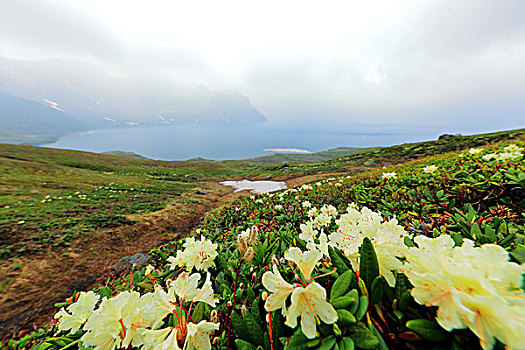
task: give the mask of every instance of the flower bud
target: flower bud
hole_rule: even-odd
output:
[[[217,323],[219,320],[218,316],[218,312],[216,310],[212,310],[210,314],[210,321],[213,323]]]
[[[271,321],[271,314],[269,313],[268,312],[266,316],[266,320],[269,324]]]
[[[213,345],[218,345],[219,341],[219,337],[214,337],[213,340]]]
[[[262,299],[265,300],[268,298],[268,294],[265,290],[262,294]]]
[[[226,305],[228,306],[226,307],[231,307],[232,306],[232,302],[230,301],[228,301]]]

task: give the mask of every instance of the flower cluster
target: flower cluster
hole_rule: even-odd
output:
[[[194,267],[200,271],[207,271],[210,267],[214,266],[214,259],[218,256],[217,249],[218,245],[203,237],[199,240],[197,240],[193,237],[188,237],[183,245],[185,249],[177,252],[176,258],[172,256],[168,258],[169,266],[172,270],[178,267],[185,267],[189,273]]]
[[[265,273],[262,278],[262,283],[265,288],[272,293],[267,298],[265,304],[265,309],[271,312],[282,308],[282,314],[287,317],[285,324],[293,328],[297,327],[297,318],[301,316],[301,329],[303,333],[307,338],[312,339],[316,337],[316,330],[317,318],[327,324],[331,324],[337,321],[338,317],[337,313],[331,304],[326,301],[326,290],[311,277],[312,272],[316,265],[322,259],[322,253],[316,250],[312,250],[303,252],[297,247],[292,247],[285,253],[284,258],[289,261],[294,263],[302,274],[302,278],[296,273],[295,278],[297,283],[291,284],[284,280],[275,264],[273,270]],[[291,294],[291,304],[287,309],[287,299]]]
[[[328,245],[338,248],[349,258],[355,271],[358,271],[359,250],[364,238],[367,237],[371,240],[379,260],[380,273],[384,276],[390,286],[393,286],[395,282],[395,277],[392,271],[399,271],[402,267],[402,263],[400,259],[404,258],[408,249],[404,242],[404,238],[410,235],[398,224],[398,220],[394,218],[388,221],[384,221],[380,213],[374,212],[366,207],[363,207],[360,211],[356,209],[356,206],[351,204],[348,208],[346,213],[341,215],[336,222],[338,226],[337,232],[330,233]]]
[[[76,333],[92,314],[98,302],[100,297],[92,291],[87,292],[81,292],[76,302],[67,307],[67,311],[63,308],[55,314],[55,319],[61,319],[58,329],[62,331],[69,330],[71,334]]]
[[[427,174],[431,174],[438,170],[438,167],[434,165],[427,165],[424,169],[423,167],[423,172]]]
[[[219,302],[214,296],[209,273],[202,287],[198,289],[198,284],[201,279],[201,275],[197,273],[190,275],[182,273],[175,280],[168,283],[169,287],[167,292],[160,286],[155,286],[155,292],[142,295],[134,291],[124,291],[109,299],[103,299],[99,306],[95,309],[99,296],[92,292],[81,294],[78,301],[68,307],[69,313],[62,309],[55,316],[59,321],[59,329],[63,331],[68,330],[72,333],[77,332],[82,326],[86,333],[80,338],[83,344],[96,350],[112,350],[117,348],[140,347],[144,349],[211,349],[209,334],[219,328],[219,324],[208,322],[203,320],[196,324],[191,317],[191,309],[198,302],[203,302],[213,307]],[[174,315],[174,325],[162,328],[169,313]]]
[[[391,172],[389,173],[382,173],[382,179],[395,179],[397,178],[397,174],[395,172]]]
[[[490,243],[477,248],[472,241],[465,239],[462,246],[454,246],[453,238],[445,235],[432,239],[421,235],[415,238],[418,248],[410,248],[406,256],[408,260],[403,269],[413,286],[412,295],[419,304],[438,307],[437,322],[446,330],[468,328],[479,337],[482,349],[492,349],[496,338],[503,342],[511,349],[522,349],[525,345],[525,295],[521,289],[525,267],[509,261],[509,254],[501,247]]]

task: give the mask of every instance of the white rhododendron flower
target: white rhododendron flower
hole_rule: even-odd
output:
[[[423,167],[423,172],[427,174],[431,174],[438,170],[438,167],[434,165],[427,165],[424,169]]]
[[[338,215],[338,211],[337,210],[334,206],[330,205],[323,205],[323,206],[320,210],[321,212],[326,214],[329,216],[333,217]]]
[[[190,350],[194,349],[201,350],[211,350],[210,336],[210,332],[211,333],[219,329],[219,324],[203,321],[202,321],[197,324],[190,322],[187,326],[187,332],[186,341],[184,349]]]
[[[307,215],[311,218],[317,216],[318,210],[314,207],[310,209],[307,213]]]
[[[522,157],[522,154],[519,152],[506,152],[502,153],[499,153],[497,159],[498,160],[502,161],[511,160],[517,159]]]
[[[524,148],[522,147],[520,147],[514,144],[507,145],[504,149],[505,152],[513,153],[515,152],[520,153],[524,151]]]
[[[319,235],[319,243],[317,243],[313,240],[311,240],[307,241],[307,245],[306,246],[308,250],[317,250],[324,254],[323,255],[328,257],[329,256],[328,245],[328,239],[327,235],[323,232]]]
[[[483,149],[477,148],[472,148],[468,150],[469,154],[475,155],[483,152]]]
[[[144,331],[144,343],[143,350],[183,350],[183,347],[179,347],[178,340],[179,329],[175,327],[169,327],[162,329],[156,330],[152,330],[148,329]]]
[[[332,305],[326,301],[326,290],[316,282],[312,282],[311,274],[316,265],[322,257],[322,252],[315,250],[303,252],[298,247],[292,247],[285,254],[285,259],[295,263],[303,276],[304,280],[297,276],[297,280],[300,284],[290,284],[283,279],[275,265],[272,272],[268,271],[262,276],[262,282],[265,288],[272,293],[266,300],[265,307],[267,311],[271,311],[282,309],[283,315],[286,315],[286,324],[294,329],[297,325],[297,317],[301,316],[301,328],[304,335],[310,339],[315,338],[316,334],[316,320],[317,318],[328,324],[331,324],[337,321],[338,317],[336,312]],[[286,310],[286,300],[291,294],[291,304],[288,310]]]
[[[475,247],[473,241],[465,239],[461,247],[454,247],[454,241],[447,234],[433,239],[422,236],[415,237],[415,241],[419,248],[410,248],[406,256],[408,260],[403,269],[413,286],[412,295],[419,304],[438,307],[437,322],[446,330],[469,328],[478,336],[482,349],[493,349],[496,337],[511,349],[521,349],[525,344],[525,295],[521,288],[525,267],[509,261],[509,256],[503,247],[491,244]]]
[[[301,206],[305,208],[309,208],[311,207],[311,203],[308,201],[303,201],[301,205],[303,205]]]
[[[55,314],[54,318],[59,320],[58,327],[61,331],[69,330],[70,335],[76,333],[92,314],[95,307],[98,302],[100,297],[92,291],[87,292],[81,292],[76,302],[67,307],[67,311],[62,307],[59,312]]]
[[[488,161],[496,159],[498,159],[498,154],[492,153],[490,153],[485,155],[481,158],[484,160]]]
[[[312,339],[316,337],[316,328],[317,318],[328,324],[335,323],[338,318],[337,313],[333,307],[326,300],[326,290],[319,284],[315,282],[309,284],[305,287],[298,287],[294,289],[291,298],[291,305],[288,311],[285,324],[293,328],[297,327],[297,318],[300,317],[301,321],[301,328],[303,333],[307,338]]]
[[[313,225],[313,221],[309,221],[305,224],[301,224],[300,227],[301,233],[299,234],[299,238],[307,242],[316,238],[319,232],[315,229]]]
[[[382,179],[395,179],[397,178],[397,174],[395,172],[391,172],[389,173],[382,173]]]
[[[215,266],[214,261],[218,254],[217,249],[218,245],[203,237],[199,240],[197,240],[193,237],[188,237],[183,245],[185,249],[182,251],[177,251],[176,258],[172,256],[168,258],[169,266],[172,270],[178,267],[185,267],[187,271],[191,271],[194,267],[200,271],[207,271],[210,267]]]
[[[112,350],[120,347],[125,338],[129,344],[133,340],[126,336],[134,315],[137,311],[138,301],[141,295],[137,292],[133,292],[125,291],[112,298],[103,300],[98,309],[94,311],[86,323],[84,327],[88,332],[83,335],[81,339],[85,346],[93,347],[96,350]]]
[[[384,222],[381,214],[364,207],[359,211],[353,206],[349,206],[346,213],[341,215],[336,222],[338,226],[337,231],[330,234],[328,244],[341,250],[350,261],[354,270],[358,272],[359,266],[359,250],[365,237],[368,237],[373,245],[378,258],[381,276],[382,274],[390,286],[395,285],[395,277],[393,271],[400,271],[403,264],[400,259],[404,258],[408,248],[404,243],[404,238],[410,235],[398,224],[397,219],[392,219],[388,222]]]
[[[332,220],[332,216],[329,214],[325,212],[320,212],[314,219],[312,223],[313,225],[313,227],[318,228],[329,225],[330,224]]]

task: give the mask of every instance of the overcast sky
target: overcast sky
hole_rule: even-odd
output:
[[[480,129],[523,127],[525,116],[525,1],[487,0],[404,0],[282,1],[216,0],[212,1],[52,0],[0,0],[0,56],[13,59],[34,60],[49,58],[73,58],[98,64],[110,75],[129,78],[169,80],[178,85],[195,86],[203,84],[212,89],[234,89],[249,97],[255,107],[271,120],[309,118],[392,124],[411,124]]]

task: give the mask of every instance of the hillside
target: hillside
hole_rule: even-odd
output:
[[[374,147],[339,147],[334,149],[308,154],[297,154],[279,153],[246,159],[246,161],[257,163],[281,163],[285,162],[290,163],[298,163],[302,164],[309,163],[314,163],[336,158],[347,156],[355,153],[359,153],[375,149]]]
[[[102,154],[112,155],[116,156],[132,158],[147,160],[152,160],[148,158],[136,153],[132,152],[130,152],[115,150],[116,151],[112,151],[102,152]]]
[[[264,315],[261,278],[274,254],[280,258],[290,246],[295,245],[304,250],[300,225],[309,221],[307,207],[335,206],[339,218],[351,202],[381,212],[386,219],[395,215],[404,229],[413,234],[457,233],[474,239],[479,243],[496,242],[503,244],[516,262],[525,252],[521,249],[523,225],[523,160],[489,161],[468,152],[462,158],[454,151],[467,149],[473,145],[493,144],[484,152],[504,152],[503,147],[513,140],[523,147],[524,130],[506,132],[383,148],[319,163],[286,167],[232,161],[224,162],[161,162],[79,152],[7,145],[0,145],[2,173],[6,175],[2,181],[2,208],[2,251],[7,262],[1,268],[11,281],[2,282],[3,308],[26,303],[31,311],[50,310],[54,302],[67,299],[65,295],[44,294],[38,301],[42,306],[46,299],[55,298],[45,308],[29,302],[43,286],[35,286],[27,297],[19,291],[29,287],[19,281],[49,270],[41,269],[46,256],[62,257],[62,262],[71,265],[60,270],[59,276],[82,274],[85,280],[90,268],[96,268],[102,285],[91,279],[89,283],[69,285],[69,293],[99,285],[98,294],[109,296],[132,289],[145,293],[157,282],[165,287],[165,280],[176,275],[180,270],[169,271],[167,259],[190,245],[172,232],[205,237],[218,244],[218,256],[211,270],[214,294],[219,295],[218,318],[222,333],[214,348],[247,348],[259,344],[266,348],[269,340],[275,349],[281,349],[286,342],[301,342],[314,349],[319,343],[311,342],[284,324],[279,312],[273,313],[270,328],[259,315]],[[405,297],[411,310],[392,310],[391,292],[399,296],[409,289],[397,285],[390,291],[382,281],[381,297],[375,296],[372,302],[353,274],[350,291],[359,301],[375,305],[372,309],[360,307],[358,314],[351,312],[356,321],[349,324],[337,322],[339,331],[321,327],[321,343],[354,341],[362,348],[361,334],[371,343],[384,341],[392,348],[404,348],[409,334],[415,346],[427,346],[420,333],[407,329],[406,322],[416,316],[433,319],[432,313]],[[215,184],[218,179],[242,177],[263,178],[268,175],[283,179],[305,175],[302,179],[316,182],[271,196],[263,195],[241,198],[225,208],[209,212],[201,225],[198,220],[204,211],[219,207],[234,198],[227,195],[228,190]],[[129,254],[134,241],[139,241],[143,252],[151,251],[148,255],[154,271],[136,268],[133,273],[113,274],[91,263],[100,254],[102,259],[115,261],[114,254]],[[315,268],[315,275],[332,272],[318,280],[333,298],[342,270],[355,269],[344,257],[331,252],[321,267]],[[237,234],[253,225],[258,226],[259,238],[246,247],[253,247],[253,260],[247,261],[244,251],[237,249]],[[465,349],[474,348],[478,339],[471,334],[453,332],[453,338],[437,330],[439,338]],[[10,344],[18,348],[24,348],[57,331],[55,325],[49,332],[44,329]],[[211,308],[200,302],[192,315],[194,321],[210,317]],[[241,330],[259,323],[261,337],[255,338]],[[440,169],[436,176],[420,173],[425,165],[435,165]],[[64,346],[82,337],[81,333],[61,338]],[[290,282],[291,270],[281,263],[279,270]],[[397,179],[380,179],[383,172],[396,172]],[[146,219],[152,211],[163,214],[148,223]],[[394,331],[393,338],[384,338],[384,328]],[[382,171],[384,164],[405,163]],[[371,287],[371,279],[361,274],[367,288]],[[83,248],[92,249],[95,255],[84,256]],[[207,193],[204,197],[194,193],[200,187]],[[473,217],[477,221],[483,236],[473,226]],[[35,313],[21,312],[26,321]],[[330,233],[335,227],[332,220],[325,232]],[[21,320],[8,318],[9,325]],[[152,249],[168,241],[162,249]],[[328,175],[336,171],[344,176]]]
[[[59,136],[88,128],[86,124],[68,115],[62,111],[55,109],[43,104],[28,100],[23,99],[0,93],[0,141],[14,143],[29,142],[36,143],[44,141],[54,140]]]
[[[15,327],[28,326],[33,322],[43,322],[55,303],[77,288],[87,288],[121,257],[147,251],[171,239],[180,232],[184,232],[196,222],[204,212],[228,200],[230,189],[217,184],[219,178],[242,171],[228,166],[204,162],[196,163],[155,161],[92,153],[26,146],[0,144],[0,286],[0,338],[4,338]],[[194,194],[201,189],[206,195]]]

